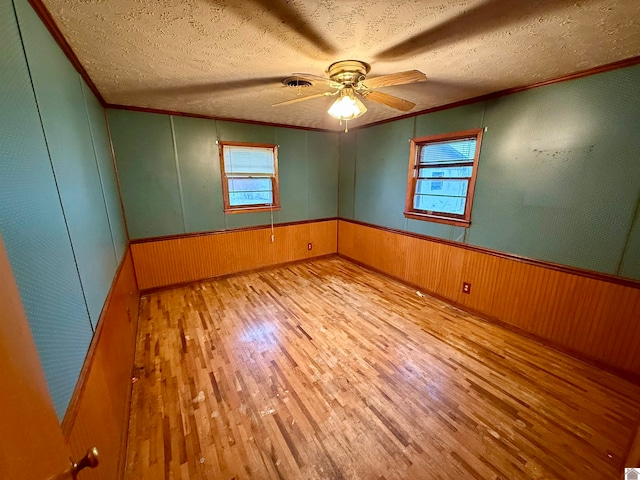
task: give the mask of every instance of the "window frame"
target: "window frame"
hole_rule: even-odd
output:
[[[407,218],[464,227],[468,228],[471,223],[471,217],[479,159],[484,128],[480,128],[456,132],[412,138],[410,148],[404,215]],[[474,138],[476,138],[476,147],[472,165],[472,173],[468,184],[464,214],[460,215],[441,212],[432,212],[417,210],[413,207],[418,177],[420,147],[428,144]],[[446,180],[450,178],[437,177]],[[448,164],[449,167],[456,164]]]
[[[218,141],[219,155],[223,197],[224,213],[229,214],[246,213],[250,213],[280,210],[279,180],[278,165],[278,145],[248,142]],[[274,175],[267,177],[271,179],[273,204],[254,204],[239,206],[232,206],[230,202],[228,182],[229,178],[225,169],[224,146],[237,147],[249,147],[269,149],[273,151],[274,171]],[[252,177],[250,173],[248,173],[246,178],[268,178],[264,175],[258,174]]]

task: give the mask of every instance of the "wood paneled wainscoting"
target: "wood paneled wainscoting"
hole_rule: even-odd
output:
[[[146,290],[179,285],[201,280],[337,253],[337,219],[325,219],[276,225],[273,230],[273,242],[271,226],[254,227],[243,229],[147,239],[133,242],[132,251],[138,283],[141,290]],[[307,249],[311,243],[311,250]]]
[[[123,478],[131,391],[131,381],[134,359],[138,315],[139,295],[131,253],[128,249],[116,274],[101,315],[78,382],[62,424],[63,435],[71,449],[74,459],[81,459],[89,446],[96,446],[101,454],[99,468],[82,471],[82,478],[86,480],[108,480]]]
[[[341,219],[339,223],[339,254],[362,265],[402,281],[443,299],[459,307],[539,340],[548,345],[635,380],[640,381],[640,282],[527,259],[463,244],[391,230]],[[463,281],[471,284],[470,294],[462,293]]]

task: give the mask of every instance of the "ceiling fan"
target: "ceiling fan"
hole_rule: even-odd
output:
[[[322,97],[339,96],[327,112],[341,122],[345,120],[345,132],[348,131],[348,121],[359,117],[367,111],[366,107],[358,97],[386,105],[401,111],[408,111],[415,107],[414,103],[395,96],[376,91],[377,88],[421,82],[428,78],[423,73],[417,70],[406,71],[367,79],[367,75],[371,68],[369,64],[358,60],[337,61],[328,67],[329,78],[303,73],[297,73],[283,81],[284,85],[297,86],[309,86],[314,82],[320,82],[329,86],[333,91],[295,98],[290,100],[274,104],[272,106],[282,106]]]

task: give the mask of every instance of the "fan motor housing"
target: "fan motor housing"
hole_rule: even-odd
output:
[[[358,60],[346,60],[344,61],[339,61],[334,63],[329,66],[328,71],[329,77],[335,82],[347,85],[354,85],[363,80],[371,68],[369,64]]]

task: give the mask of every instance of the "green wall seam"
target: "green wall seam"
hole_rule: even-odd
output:
[[[216,140],[216,145],[219,149],[220,135],[219,123],[217,120],[213,120],[215,126]],[[225,214],[224,217],[223,215],[224,219],[225,230],[229,229],[228,220],[229,216]],[[221,180],[224,181],[224,175],[222,171],[220,172],[221,176]]]
[[[117,265],[119,263],[114,235],[114,231],[111,218],[108,211],[107,203],[103,178],[99,168],[93,128],[89,115],[86,96],[82,84],[83,80],[80,76],[78,79],[84,102],[85,112],[89,129],[94,156],[95,165],[100,183],[102,193],[103,203],[109,227],[112,243],[114,254],[114,258]]]
[[[172,138],[174,154],[174,161],[176,172],[177,181],[180,203],[182,218],[183,227],[185,234],[187,231],[186,220],[186,216],[184,206],[184,200],[181,176],[179,162],[179,158],[177,146],[173,115],[169,115],[170,121]]]
[[[632,220],[630,224],[629,229],[627,233],[624,245],[616,271],[616,275],[621,275],[621,272],[624,266],[624,261],[627,255],[628,251],[635,225],[640,221],[640,193],[638,199]]]
[[[306,206],[305,211],[308,218],[310,209],[309,206],[309,193],[308,195],[309,189],[309,134],[305,131],[304,137],[305,141],[305,155],[306,159],[305,166],[305,186],[307,194],[305,197]]]
[[[410,140],[417,137],[417,116],[413,116],[413,129],[412,136]],[[409,230],[409,218],[405,217],[404,220],[404,230]]]
[[[357,163],[358,159],[357,152],[357,147],[359,132],[357,129],[355,133],[355,137],[353,140],[355,147],[355,151],[353,169],[353,191],[352,214],[352,219],[355,219],[356,211],[356,202],[357,198],[356,194],[357,184]]]
[[[340,200],[341,196],[340,191],[340,183],[341,169],[340,167],[342,155],[342,144],[343,146],[342,138],[344,137],[339,137],[338,144],[338,186],[337,190],[338,196],[338,216],[340,213]]]
[[[117,166],[112,138],[110,125],[108,117],[106,108],[103,108],[103,114],[105,121],[107,132],[111,157],[111,163],[115,173],[115,177],[117,186],[118,196],[127,242],[130,242],[130,237],[129,230],[124,208],[124,204],[122,196],[122,192],[120,183],[120,179]]]
[[[487,102],[486,100],[482,102],[483,107],[481,121],[480,126],[483,130],[483,142],[485,137],[488,130],[485,124],[485,119],[487,106]],[[457,239],[453,238],[450,239],[455,240],[462,238],[462,243],[469,244],[469,236],[470,228],[463,228],[462,234],[460,234]],[[480,157],[482,150],[482,143],[480,146]],[[480,167],[478,161],[478,166],[475,168],[479,169]],[[453,228],[451,236],[453,237]],[[473,198],[472,200],[472,207],[473,205]],[[476,174],[477,177],[477,171]]]
[[[32,76],[30,64],[24,44],[24,38],[22,29],[14,3],[13,4],[14,13],[24,55],[29,76],[29,81],[33,94],[37,112],[39,118],[43,136],[53,177],[57,192],[61,210],[65,225],[76,270],[84,303],[92,332],[95,333],[95,327],[92,321],[86,296],[80,273],[75,251],[72,240],[66,215],[63,204],[50,150],[49,141],[46,135],[38,98]]]

